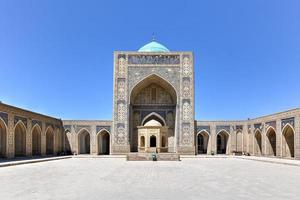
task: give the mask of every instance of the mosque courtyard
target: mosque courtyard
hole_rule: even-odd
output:
[[[294,166],[239,159],[240,158],[198,158],[190,159],[186,158],[179,162],[173,161],[150,162],[144,161],[135,161],[129,162],[122,158],[71,158],[69,159],[57,160],[53,161],[7,167],[0,168],[0,192],[2,200],[11,199],[89,199],[273,199],[299,199],[300,191],[300,170],[299,166]]]

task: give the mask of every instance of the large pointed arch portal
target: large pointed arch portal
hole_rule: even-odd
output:
[[[174,151],[174,145],[173,143],[175,135],[175,122],[176,114],[177,96],[176,91],[172,85],[166,80],[156,74],[152,74],[136,84],[133,88],[130,93],[130,122],[130,126],[129,130],[130,134],[130,148],[132,152],[138,151],[138,126],[143,126],[144,120],[148,118],[147,116],[151,116],[155,117],[160,116],[155,120],[162,121],[165,126],[168,126],[168,143],[169,151]],[[156,113],[155,115],[152,113]]]

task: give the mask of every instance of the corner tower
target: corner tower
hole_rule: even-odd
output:
[[[153,41],[141,47],[138,51],[118,51],[114,52],[114,88],[112,144],[112,154],[125,154],[131,152],[135,152],[145,149],[141,145],[150,144],[150,136],[151,138],[151,147],[161,148],[165,148],[165,152],[174,152],[182,154],[195,154],[194,141],[194,75],[193,56],[192,52],[183,52],[171,51],[163,45],[155,41]],[[157,120],[160,123],[149,123],[152,124],[162,124],[163,128],[167,133],[161,138],[152,138],[157,136],[147,127],[149,138],[143,138],[142,144],[140,143],[139,134],[139,127],[143,127],[149,121]]]

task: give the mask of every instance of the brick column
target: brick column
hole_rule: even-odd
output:
[[[281,121],[282,120],[278,119],[276,121],[276,157],[282,157],[282,136],[281,125]]]
[[[245,124],[243,125],[242,138],[243,143],[242,146],[242,151],[244,152],[248,151],[247,148],[247,140],[248,132],[247,128],[248,130],[247,124]]]
[[[211,127],[211,149],[214,153],[216,156],[217,152],[217,150],[216,141],[217,143],[216,139],[217,135],[216,137],[216,126],[214,123]]]
[[[78,138],[78,137],[75,130],[75,126],[73,124],[71,127],[72,141],[71,140],[72,146],[71,150],[72,148],[72,153],[80,154],[78,153],[80,152],[79,149],[78,141],[79,143]]]
[[[254,129],[254,124],[251,124],[250,137],[250,154],[252,155],[256,154],[254,152],[255,146],[255,142],[254,144],[255,140]]]
[[[42,122],[42,126],[41,137],[41,155],[44,156],[46,155],[46,126],[45,122]]]
[[[32,154],[32,132],[31,134],[32,128],[32,123],[31,119],[28,119],[27,122],[26,137],[26,156],[31,156]]]
[[[97,138],[96,125],[92,125],[91,128],[91,136],[90,140],[91,138],[90,144],[91,142],[90,146],[91,150],[90,149],[91,154],[96,155],[98,154],[97,143],[98,142]]]
[[[9,113],[8,116],[7,134],[6,153],[6,157],[9,158],[13,158],[14,156],[14,115]]]
[[[232,154],[232,151],[236,150],[236,131],[232,125],[230,125],[230,135],[229,137],[230,141],[229,139],[230,144],[229,145],[229,150],[228,148],[229,152],[228,153],[229,155]]]
[[[266,127],[265,123],[262,123],[262,141],[261,142],[262,146],[262,150],[261,155],[263,156],[267,155],[266,148],[267,144],[266,146]]]

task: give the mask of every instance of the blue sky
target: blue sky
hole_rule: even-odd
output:
[[[154,31],[157,39],[171,50],[193,51],[195,60],[195,89],[196,119],[201,120],[224,119],[244,119],[272,113],[300,106],[300,0],[254,0],[242,1],[238,0],[176,1],[120,1],[78,1],[70,0],[28,1],[0,0],[0,101],[20,107],[64,119],[112,119],[113,50],[136,50],[151,40],[151,36]]]

